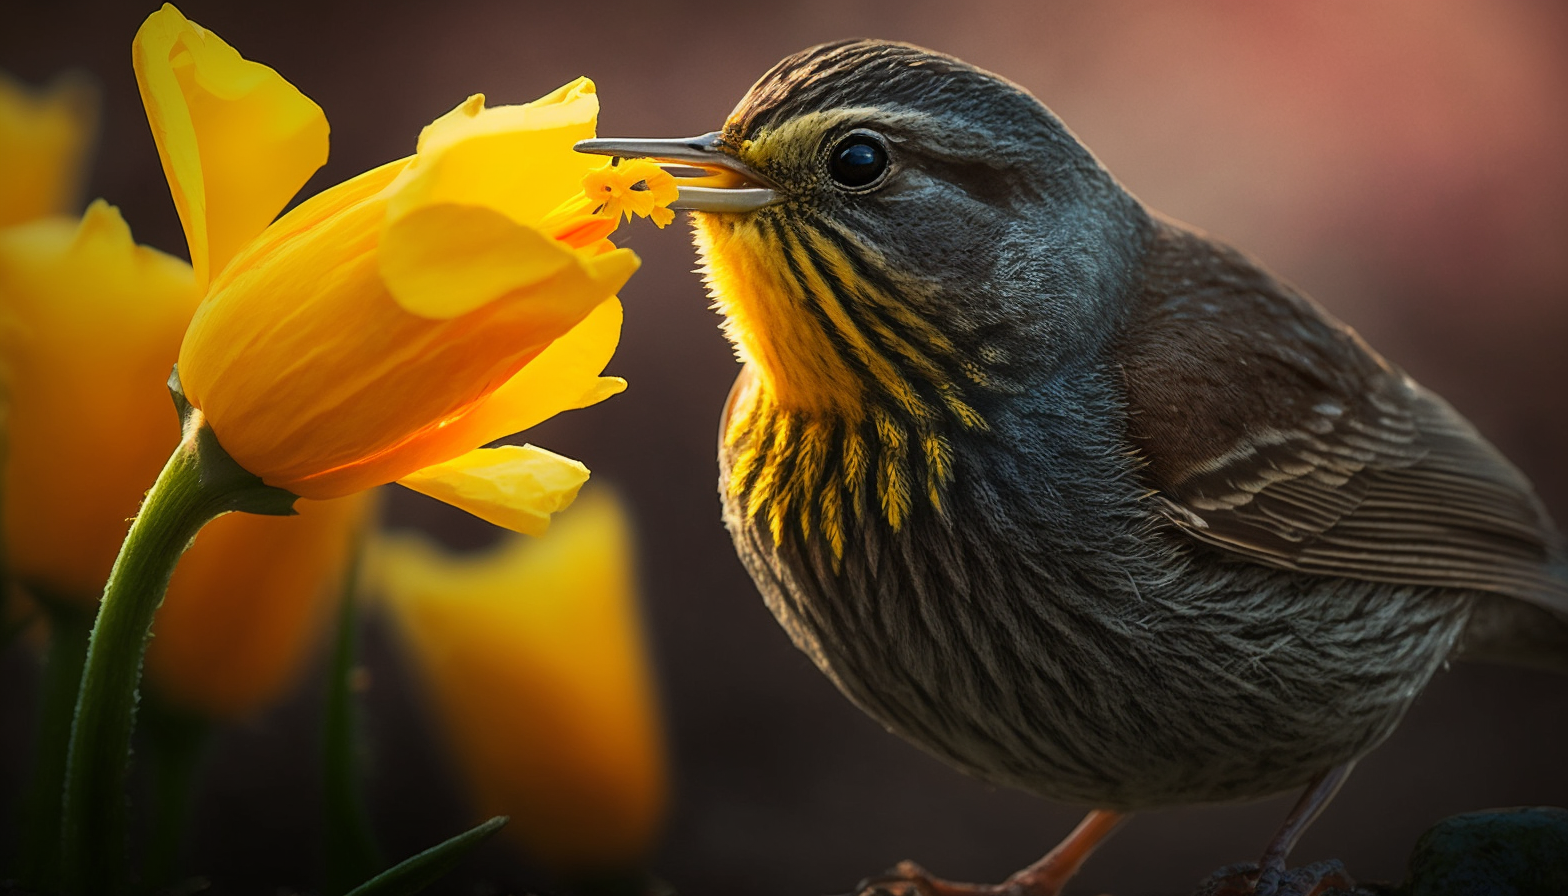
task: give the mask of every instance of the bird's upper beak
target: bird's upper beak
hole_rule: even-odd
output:
[[[774,183],[725,150],[718,131],[697,137],[680,139],[636,139],[602,138],[579,141],[574,148],[580,152],[605,155],[628,159],[644,158],[665,165],[699,169],[704,173],[699,176],[676,178],[680,196],[669,208],[724,213],[739,213],[753,211],[779,202],[782,197]]]

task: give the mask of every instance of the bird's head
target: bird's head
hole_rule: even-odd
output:
[[[961,414],[965,396],[990,386],[1018,388],[1099,342],[1129,276],[1144,220],[1141,208],[1047,108],[1019,86],[953,58],[901,43],[859,40],[817,46],[781,60],[753,86],[718,132],[679,140],[597,139],[578,144],[580,150],[701,169],[703,177],[682,178],[678,207],[695,211],[695,237],[714,299],[741,358],[755,363],[781,407],[860,417],[874,404],[910,416]]]

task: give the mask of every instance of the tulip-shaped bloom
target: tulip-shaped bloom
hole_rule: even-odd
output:
[[[606,242],[619,210],[669,211],[623,200],[628,187],[667,203],[674,198],[673,180],[651,164],[594,171],[597,161],[572,151],[574,142],[592,136],[598,107],[592,83],[582,78],[529,105],[488,109],[477,94],[423,130],[414,156],[382,166],[320,193],[268,226],[267,221],[326,156],[326,125],[319,109],[286,83],[166,6],[145,24],[134,45],[138,78],[197,271],[213,276],[179,354],[179,385],[230,457],[268,485],[307,498],[330,498],[395,480],[510,528],[538,534],[587,477],[581,464],[533,447],[479,448],[564,410],[596,402],[624,388],[622,380],[598,376],[619,339],[620,311],[614,295],[639,264],[634,254]],[[583,194],[590,173],[598,194],[616,200],[599,202]]]
[[[625,512],[609,492],[589,492],[540,540],[512,537],[483,555],[448,555],[418,538],[385,536],[368,555],[367,573],[384,597],[479,810],[483,815],[508,814],[513,819],[506,830],[538,860],[562,874],[579,875],[634,870],[651,846],[666,804],[666,769],[649,664],[644,650],[634,576],[633,537]]]
[[[4,548],[11,574],[36,594],[87,609],[96,602],[141,496],[180,437],[164,380],[199,297],[188,264],[136,243],[116,209],[98,200],[80,220],[52,217],[0,230],[0,352],[10,405],[6,429],[8,455],[4,470]],[[191,686],[231,695],[214,715],[232,716],[256,709],[281,687],[304,647],[315,638],[323,584],[337,581],[362,501],[302,503],[299,519],[278,520],[247,516],[223,521],[223,535],[204,534],[193,546],[185,570],[173,581],[151,654],[156,679],[173,696],[180,678],[201,679]],[[174,657],[194,657],[210,650],[226,661],[188,664]],[[205,619],[200,627],[172,621],[173,616]],[[240,660],[254,651],[254,663]]]

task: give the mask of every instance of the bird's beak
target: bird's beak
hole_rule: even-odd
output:
[[[637,139],[603,138],[579,141],[574,148],[579,152],[606,155],[627,159],[647,159],[662,165],[701,170],[702,175],[676,178],[680,197],[668,207],[675,209],[725,213],[749,212],[780,202],[782,197],[775,184],[723,149],[718,131],[697,137],[680,139]]]

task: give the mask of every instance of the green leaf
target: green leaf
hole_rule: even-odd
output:
[[[501,829],[509,820],[507,816],[495,816],[487,821],[438,845],[424,851],[400,863],[349,892],[346,896],[411,896],[420,892],[446,874],[474,848]]]

